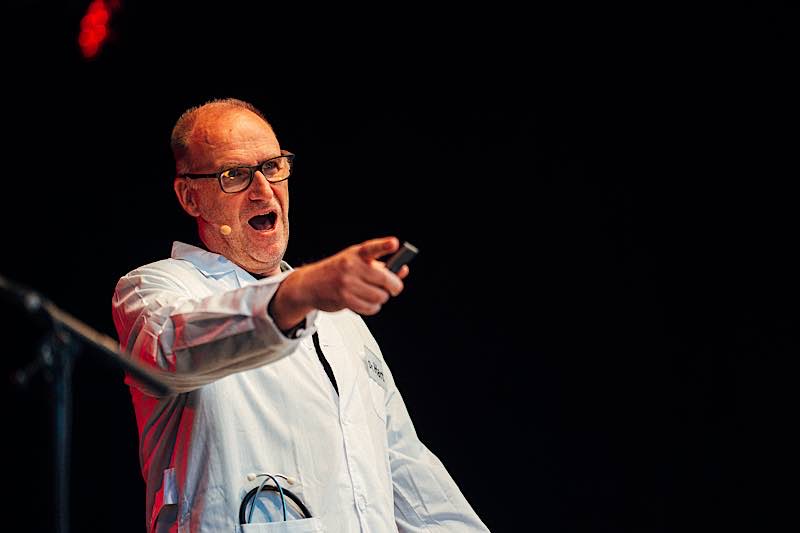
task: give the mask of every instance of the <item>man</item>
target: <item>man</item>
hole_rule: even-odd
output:
[[[120,279],[113,298],[113,315],[122,349],[168,375],[177,393],[161,398],[128,377],[140,435],[140,460],[147,487],[147,523],[150,531],[224,532],[238,531],[417,532],[462,532],[487,531],[439,460],[420,442],[377,343],[358,314],[374,315],[389,298],[400,294],[409,271],[406,265],[395,275],[378,259],[399,249],[396,237],[377,238],[348,248],[328,258],[293,269],[282,260],[289,239],[288,184],[293,155],[282,150],[270,124],[254,106],[236,99],[216,100],[187,111],[178,119],[171,138],[177,173],[173,186],[182,208],[196,220],[202,248],[175,242],[171,258],[140,267]],[[287,524],[263,524],[281,519],[284,502],[290,509]],[[288,496],[296,497],[307,508],[308,516]]]

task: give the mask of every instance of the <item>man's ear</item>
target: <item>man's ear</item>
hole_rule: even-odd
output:
[[[183,209],[190,215],[194,217],[199,216],[199,208],[195,198],[196,192],[190,183],[188,179],[177,177],[174,180],[173,185],[176,195]]]

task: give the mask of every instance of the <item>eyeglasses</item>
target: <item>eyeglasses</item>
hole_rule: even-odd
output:
[[[251,184],[256,170],[260,170],[269,183],[276,183],[286,180],[291,174],[295,154],[282,150],[282,155],[271,158],[256,165],[231,168],[217,173],[191,173],[183,174],[182,177],[192,179],[217,178],[223,193],[236,193],[246,190]]]

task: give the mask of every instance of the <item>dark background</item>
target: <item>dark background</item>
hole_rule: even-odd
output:
[[[379,341],[422,439],[441,459],[492,531],[689,531],[766,530],[793,501],[783,489],[791,425],[789,360],[797,356],[797,181],[796,18],[793,13],[757,11],[690,13],[508,11],[500,6],[432,12],[409,4],[357,10],[303,5],[295,12],[267,5],[125,2],[112,16],[110,39],[95,60],[82,59],[77,43],[78,24],[89,2],[26,1],[6,10],[2,276],[36,290],[97,331],[115,336],[109,305],[116,279],[136,266],[168,256],[172,240],[191,240],[194,226],[173,198],[169,133],[182,110],[217,96],[249,100],[268,115],[284,147],[298,154],[291,186],[291,240],[286,260],[297,266],[371,237],[393,234],[419,247],[404,293],[367,321]],[[70,508],[73,531],[144,531],[144,485],[139,471],[136,426],[120,370],[85,346],[74,372]],[[6,489],[4,521],[19,531],[53,530],[52,385],[39,374],[26,389],[4,384]],[[11,299],[1,307],[6,376],[32,360],[41,331]]]

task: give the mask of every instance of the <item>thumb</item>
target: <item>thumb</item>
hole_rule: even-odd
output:
[[[360,257],[366,261],[370,261],[377,258],[395,251],[399,248],[399,241],[396,237],[390,236],[391,237],[386,237],[368,240],[358,245],[358,253]]]

